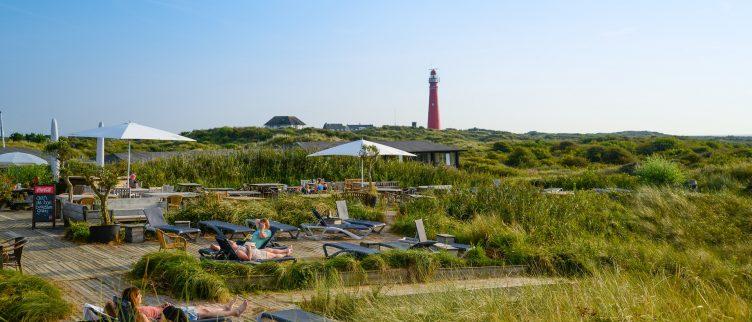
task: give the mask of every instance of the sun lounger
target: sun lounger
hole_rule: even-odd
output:
[[[318,222],[313,224],[303,224],[301,225],[307,237],[315,239],[323,239],[325,235],[330,233],[343,234],[351,238],[359,240],[367,236],[372,230],[371,228],[366,226],[348,223],[336,224],[328,224],[326,221],[316,209],[311,209]],[[321,234],[317,237],[314,232],[316,230],[320,230]],[[361,234],[353,233],[355,231]]]
[[[345,200],[336,201],[338,216],[341,219],[345,222],[352,224],[361,225],[366,226],[371,228],[374,232],[379,233],[386,227],[386,224],[382,222],[373,221],[358,219],[350,219],[347,204]]]
[[[334,320],[329,319],[325,317],[312,313],[298,309],[289,309],[285,310],[271,312],[263,312],[257,316],[257,322],[264,322],[268,321],[281,322],[333,322]]]
[[[202,258],[213,260],[229,261],[253,265],[268,262],[275,262],[296,261],[296,258],[290,256],[286,256],[281,258],[263,259],[259,259],[247,261],[240,259],[232,248],[228,240],[221,235],[219,235],[215,238],[217,243],[220,247],[220,251],[214,251],[210,249],[202,249],[198,251]]]
[[[113,296],[113,304],[114,302],[118,311],[118,318],[107,315],[103,308],[86,303],[84,306],[84,321],[111,322],[117,322],[121,321],[126,322],[135,321],[134,311],[128,302],[124,302],[117,296]],[[206,318],[197,320],[191,320],[191,322],[231,322],[233,321],[231,317],[214,317],[210,318]]]
[[[420,249],[439,250],[438,242],[433,240],[428,240],[424,225],[422,219],[415,220],[416,228],[417,238],[405,237],[399,240],[388,242],[375,243],[381,247],[404,250],[413,249]],[[474,246],[471,245],[456,243],[448,243],[447,245],[457,249],[460,254],[463,254]]]
[[[289,247],[280,245],[275,242],[274,243],[275,231],[271,229],[271,236],[265,239],[261,244],[256,247],[259,249],[271,248],[280,249],[285,249]],[[203,257],[216,257],[217,253],[221,251],[216,250],[209,248],[203,248],[199,250],[199,254]],[[206,228],[214,231],[216,236],[222,236],[222,231],[217,227],[212,225],[206,224]],[[237,245],[243,245],[247,240],[236,240]]]
[[[275,221],[269,219],[270,226],[270,230],[276,233],[277,232],[289,233],[290,237],[294,239],[298,239],[300,232],[300,228]],[[255,223],[256,219],[246,219],[246,225],[250,227],[255,227]]]
[[[336,256],[340,254],[349,254],[361,258],[371,255],[379,253],[378,250],[362,246],[355,244],[344,242],[335,242],[331,243],[326,243],[322,245],[323,250],[326,258],[331,258]],[[337,250],[331,253],[328,248],[332,248]]]
[[[196,240],[195,239],[201,231],[198,228],[184,227],[172,225],[167,224],[164,218],[162,208],[156,207],[145,208],[144,210],[148,223],[146,230],[155,232],[157,228],[158,229],[167,232],[185,236],[192,240]]]
[[[213,226],[219,229],[225,235],[229,234],[228,238],[233,238],[237,234],[241,234],[245,237],[254,230],[246,226],[237,225],[230,223],[222,221],[214,220],[208,220],[198,222],[199,228]]]

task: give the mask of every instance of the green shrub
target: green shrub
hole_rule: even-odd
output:
[[[630,152],[625,149],[620,147],[610,146],[606,147],[600,146],[591,146],[585,150],[585,155],[587,159],[591,162],[597,162],[611,164],[624,164],[634,162],[635,158]]]
[[[132,278],[165,290],[177,298],[187,300],[225,300],[229,298],[230,292],[225,282],[217,275],[205,271],[198,259],[181,251],[174,252],[158,252],[147,254],[134,264],[130,272]],[[151,289],[149,286],[144,289]]]
[[[529,149],[522,147],[515,147],[506,159],[505,164],[515,167],[533,167],[539,164],[539,162],[535,155]]]
[[[30,275],[24,275],[16,271],[4,270],[0,270],[0,320],[5,321],[58,321],[69,317],[73,311],[71,305],[64,300],[60,290],[55,286],[41,278]]]
[[[88,222],[84,221],[70,221],[65,233],[65,237],[70,240],[78,242],[87,242],[90,234]]]
[[[499,141],[492,144],[492,150],[507,153],[511,151],[512,149],[512,145],[507,142],[503,141]]]
[[[569,155],[564,157],[560,160],[560,164],[564,166],[571,167],[585,167],[589,164],[587,159],[581,157]]]
[[[636,175],[645,183],[657,185],[675,185],[682,184],[685,179],[683,172],[677,164],[661,157],[649,157],[646,161],[639,165],[636,170]]]
[[[637,152],[644,155],[649,155],[657,152],[661,152],[670,150],[675,149],[681,146],[681,142],[677,138],[673,137],[660,137],[662,138],[657,138],[650,142],[641,145],[637,148]]]

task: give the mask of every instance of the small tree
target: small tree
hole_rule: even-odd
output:
[[[115,187],[118,183],[118,170],[111,166],[99,167],[91,165],[84,169],[84,173],[83,174],[88,185],[91,186],[93,191],[100,201],[101,221],[103,225],[109,225],[113,223],[113,220],[108,212],[107,203],[108,197],[111,189]]]
[[[370,145],[364,145],[359,153],[359,155],[363,163],[368,169],[368,176],[369,182],[373,182],[373,167],[377,161],[379,157],[379,152],[376,146]]]
[[[70,180],[72,173],[71,161],[78,157],[78,152],[74,149],[72,147],[66,138],[60,138],[58,142],[51,142],[45,146],[45,151],[49,153],[57,154],[57,159],[60,163],[59,169],[61,178],[63,178],[66,185],[68,196],[68,201],[73,202],[73,186]]]

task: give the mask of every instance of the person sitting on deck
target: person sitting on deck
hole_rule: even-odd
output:
[[[270,225],[268,219],[256,220],[257,229],[249,238],[243,246],[239,246],[233,240],[228,241],[238,257],[242,260],[247,261],[251,260],[281,258],[289,255],[293,252],[291,246],[286,249],[275,249],[271,248],[267,249],[259,249],[271,237],[272,233],[269,229]],[[220,245],[212,244],[211,248],[217,252],[221,249]]]
[[[130,287],[123,290],[122,297],[122,301],[127,303],[136,310],[135,322],[148,322],[153,320],[159,321],[164,320],[163,314],[163,310],[168,307],[174,307],[171,303],[166,303],[160,306],[142,306],[142,295],[140,289],[136,287]],[[209,318],[221,316],[233,316],[238,317],[244,313],[248,306],[248,301],[244,300],[237,308],[232,308],[235,301],[230,302],[221,308],[216,308],[201,306],[188,306],[179,308],[188,318],[188,320],[196,320],[205,318]]]

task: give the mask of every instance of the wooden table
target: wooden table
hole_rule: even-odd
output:
[[[228,196],[234,197],[241,196],[259,196],[262,194],[258,191],[245,191],[233,190],[231,191],[227,191]]]
[[[178,182],[177,187],[182,192],[197,192],[203,189],[203,185],[196,183],[179,183]]]
[[[239,201],[255,201],[262,200],[266,199],[262,197],[244,196],[232,196],[228,197],[222,198],[226,200]]]
[[[426,185],[422,186],[418,186],[417,188],[420,190],[447,190],[447,191],[452,189],[452,185]]]
[[[168,198],[169,196],[178,195],[182,196],[184,198],[194,198],[199,196],[200,194],[199,193],[191,192],[146,192],[143,196],[150,197]]]
[[[204,190],[214,192],[227,192],[234,191],[237,189],[224,187],[225,188],[220,187],[217,187],[213,188],[204,188]]]
[[[375,189],[379,192],[390,193],[402,193],[402,189],[398,188],[397,188],[378,187]]]

